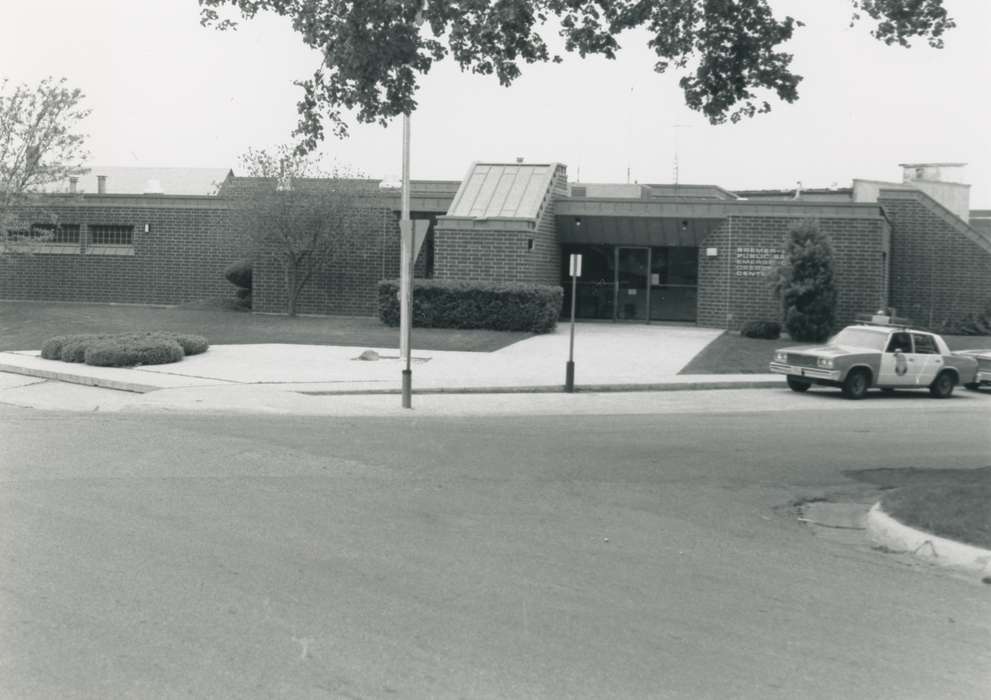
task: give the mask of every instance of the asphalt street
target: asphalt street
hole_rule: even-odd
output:
[[[803,410],[752,410],[732,391],[716,406],[711,392],[693,408],[688,392],[678,392],[678,411],[621,415],[323,417],[63,413],[0,405],[0,697],[329,697],[986,698],[991,687],[991,586],[905,556],[877,551],[855,533],[836,538],[797,519],[797,504],[811,499],[869,503],[877,494],[856,470],[910,467],[976,468],[991,464],[991,412],[985,396],[936,401],[923,396],[838,403],[832,396],[804,396]]]

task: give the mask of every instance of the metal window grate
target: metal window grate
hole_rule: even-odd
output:
[[[80,241],[80,226],[77,224],[44,224],[36,223],[31,225],[30,238],[37,240],[44,240],[45,242],[57,244],[74,244],[78,245]]]
[[[133,245],[133,226],[109,225],[92,225],[88,227],[89,231],[89,244],[96,246],[102,245],[119,246],[129,246]]]

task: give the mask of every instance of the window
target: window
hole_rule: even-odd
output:
[[[908,332],[897,332],[892,334],[890,341],[887,348],[887,352],[891,353],[895,352],[912,353],[911,338]]]
[[[915,353],[922,354],[940,354],[933,337],[928,335],[912,333],[912,335],[915,345]]]
[[[133,245],[133,226],[109,225],[92,225],[88,227],[89,233],[88,245],[99,246],[129,246]]]
[[[44,224],[36,223],[31,225],[30,233],[30,237],[36,240],[42,240],[49,243],[59,244],[78,245],[80,241],[80,226],[77,224]]]

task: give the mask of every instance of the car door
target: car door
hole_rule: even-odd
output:
[[[914,348],[914,352],[910,367],[914,364],[915,370],[915,386],[927,386],[932,383],[943,365],[942,356],[934,338],[929,334],[912,332],[912,337]]]
[[[916,374],[911,334],[904,331],[896,331],[891,334],[882,356],[877,384],[885,387],[912,386],[916,385]]]

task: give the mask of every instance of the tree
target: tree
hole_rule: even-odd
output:
[[[832,246],[829,237],[821,231],[816,220],[805,220],[791,227],[784,240],[784,261],[778,270],[774,284],[775,292],[782,302],[783,324],[793,340],[800,342],[823,342],[832,334],[836,319],[837,292],[834,282]]]
[[[802,23],[791,17],[775,18],[766,0],[426,0],[307,0],[201,0],[201,24],[224,30],[238,26],[236,20],[220,16],[223,9],[239,10],[242,18],[251,19],[261,10],[288,17],[307,45],[323,54],[323,64],[309,79],[297,82],[304,94],[297,106],[300,117],[296,130],[298,153],[311,152],[324,137],[323,118],[329,118],[338,137],[348,134],[344,111],[355,111],[359,122],[384,124],[396,116],[415,111],[419,78],[428,74],[433,64],[450,56],[466,71],[495,76],[506,87],[521,75],[521,64],[563,60],[560,54],[552,51],[538,30],[553,24],[564,41],[564,51],[615,57],[620,47],[617,37],[625,30],[643,27],[651,34],[648,44],[657,56],[655,70],[661,74],[671,68],[683,74],[680,81],[688,105],[715,124],[770,111],[770,103],[757,93],[772,93],[785,102],[795,102],[802,77],[791,71],[792,56],[779,49]],[[939,0],[849,0],[853,6],[852,24],[866,15],[878,23],[870,34],[884,43],[908,46],[911,38],[924,37],[932,47],[942,47],[944,33],[956,25]]]
[[[362,190],[370,187],[370,181],[349,177],[340,169],[328,174],[321,172],[312,157],[294,155],[289,146],[280,146],[274,152],[250,149],[239,159],[245,174],[258,179],[234,194],[238,226],[247,233],[253,258],[267,257],[279,265],[283,274],[287,314],[295,317],[300,296],[317,272],[341,260],[344,255],[361,251],[359,227],[366,213],[359,196]]]
[[[23,220],[25,208],[43,206],[39,194],[54,185],[86,171],[83,164],[88,155],[84,150],[85,136],[78,131],[82,121],[90,112],[81,106],[84,96],[80,90],[68,88],[65,79],[46,78],[35,86],[24,84],[13,86],[5,79],[0,82],[0,255],[31,252],[35,246],[52,236],[57,219],[50,211],[45,215],[50,221],[47,227],[29,229],[30,223]]]

